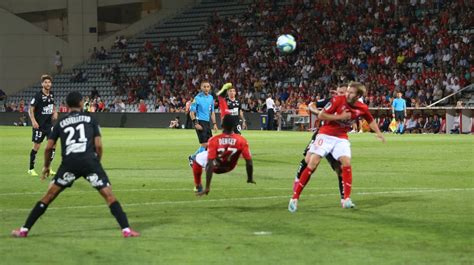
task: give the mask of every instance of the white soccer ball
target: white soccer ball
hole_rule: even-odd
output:
[[[284,35],[279,36],[277,40],[277,47],[280,52],[285,53],[289,53],[293,52],[296,48],[296,43],[295,39],[292,35],[288,34],[284,34]]]

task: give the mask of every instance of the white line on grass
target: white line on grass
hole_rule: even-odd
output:
[[[122,189],[112,190],[115,192],[143,192],[166,191],[181,191],[188,192],[192,191],[192,188],[164,188],[142,189],[139,188],[135,189]],[[409,187],[405,188],[399,187],[357,187],[357,189],[366,190],[377,190],[392,189],[396,190],[400,189],[407,190],[428,190],[433,188]],[[12,196],[35,195],[41,195],[45,194],[46,190],[45,191],[25,192],[0,193],[0,196]],[[93,189],[82,191],[67,190],[68,194],[96,193],[98,192]],[[289,186],[285,187],[263,188],[259,187],[259,190],[291,190],[293,188]],[[304,190],[337,190],[337,187],[315,187],[313,188],[309,187]],[[213,191],[232,191],[247,190],[250,188],[229,188],[221,189],[217,188]]]
[[[251,197],[230,198],[214,199],[200,199],[184,201],[166,201],[150,202],[134,203],[122,204],[127,207],[132,206],[166,205],[181,204],[203,203],[207,203],[211,202],[216,203],[220,202],[237,201],[257,200],[278,199],[287,199],[291,196],[286,195],[284,196],[273,196]],[[474,191],[474,188],[452,188],[450,189],[438,189],[416,190],[411,189],[403,190],[391,191],[369,192],[356,192],[355,195],[378,195],[395,194],[418,193],[430,193],[443,192],[466,191]],[[99,205],[89,205],[75,206],[53,207],[49,208],[50,210],[73,209],[101,208],[106,207],[104,203]],[[30,211],[30,208],[22,208],[18,209],[0,209],[0,212],[25,211]],[[306,194],[305,197],[319,197],[336,196],[332,193],[330,194]]]

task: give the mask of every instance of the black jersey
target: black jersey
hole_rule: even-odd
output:
[[[239,100],[238,99],[232,100],[231,99],[227,97],[226,99],[228,112],[231,116],[238,116],[240,115],[241,105]]]
[[[49,95],[45,95],[42,91],[38,91],[30,102],[31,106],[35,107],[34,116],[40,128],[52,127],[52,116],[54,108],[54,96],[52,92],[49,93]]]
[[[71,162],[75,163],[85,161],[83,160],[97,159],[94,137],[100,136],[100,129],[96,120],[87,113],[76,112],[72,112],[58,121],[50,135],[49,138],[55,141],[59,138],[61,138],[61,144],[63,163]]]

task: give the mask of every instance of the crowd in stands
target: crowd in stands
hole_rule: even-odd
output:
[[[453,34],[453,30],[473,28],[472,9],[466,1],[412,1],[403,5],[397,5],[390,1],[376,1],[374,5],[366,1],[330,1],[329,5],[318,1],[295,0],[293,4],[282,8],[269,1],[258,1],[250,5],[246,13],[238,17],[222,18],[216,12],[210,19],[206,27],[200,31],[200,39],[205,40],[204,48],[198,50],[194,58],[190,52],[194,49],[186,40],[165,40],[156,47],[149,41],[145,41],[140,52],[127,51],[127,41],[123,36],[117,38],[114,48],[123,50],[120,62],[134,64],[148,69],[147,75],[129,76],[121,71],[119,65],[105,66],[102,70],[102,76],[109,77],[117,88],[117,95],[126,95],[128,105],[144,99],[156,98],[156,108],[165,111],[184,111],[185,102],[190,99],[188,95],[197,93],[200,81],[205,79],[210,80],[216,90],[225,82],[233,82],[238,91],[243,110],[249,112],[265,112],[264,99],[271,91],[283,111],[299,109],[300,105],[330,97],[330,92],[337,84],[351,79],[361,81],[367,85],[368,93],[364,100],[370,107],[389,107],[396,91],[401,91],[409,107],[424,107],[471,83],[474,72],[471,43],[473,35],[463,31]],[[294,53],[287,55],[280,54],[275,49],[274,41],[278,35],[288,33],[296,36],[298,47]],[[156,81],[156,87],[149,87],[149,81]]]
[[[265,98],[270,92],[274,95],[275,103],[282,113],[287,112],[303,113],[302,108],[312,101],[324,101],[338,84],[352,80],[363,82],[369,90],[363,101],[371,107],[389,107],[397,91],[401,91],[409,107],[424,107],[472,83],[474,72],[472,40],[473,34],[463,30],[474,28],[472,3],[465,1],[419,0],[397,1],[327,1],[293,0],[293,4],[281,7],[274,1],[255,1],[243,15],[225,18],[216,13],[212,15],[206,25],[199,33],[199,39],[204,41],[204,45],[193,54],[194,47],[186,40],[172,39],[161,42],[157,45],[147,40],[138,52],[127,49],[129,41],[123,36],[117,37],[112,48],[121,51],[120,63],[127,63],[148,69],[146,74],[130,74],[120,68],[119,64],[104,64],[100,75],[110,80],[116,91],[117,100],[104,103],[98,94],[89,96],[88,108],[93,111],[125,111],[127,104],[138,104],[140,112],[152,111],[163,112],[186,112],[186,105],[199,90],[200,81],[209,80],[217,91],[225,82],[232,82],[237,89],[243,110],[247,112],[265,112]],[[297,39],[297,50],[290,54],[280,54],[275,48],[275,39],[281,34],[292,34]],[[102,47],[93,50],[91,58],[101,60],[109,59],[109,53]],[[74,70],[70,82],[82,82],[87,80],[87,73]],[[145,100],[154,101],[155,109],[151,110],[144,104]]]

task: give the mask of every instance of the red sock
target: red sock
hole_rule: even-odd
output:
[[[342,175],[344,190],[344,199],[350,198],[352,182],[352,170],[351,166],[342,166]]]
[[[193,168],[194,182],[196,187],[200,185],[202,185],[201,184],[202,166],[198,164],[198,163],[194,161],[193,163],[192,170]]]
[[[295,190],[294,189],[293,199],[299,199],[300,195],[303,190],[305,186],[308,182],[310,178],[313,171],[307,167],[306,167],[301,174],[300,178]]]

